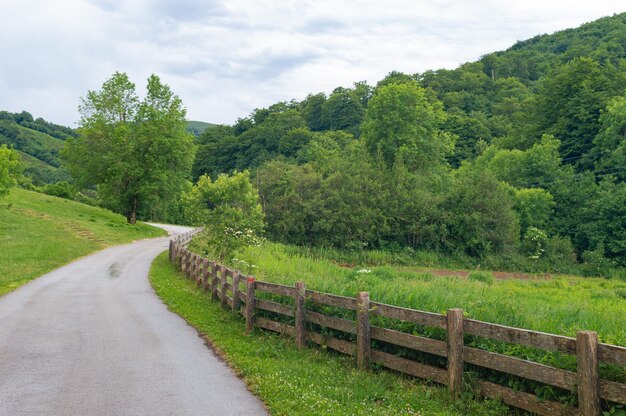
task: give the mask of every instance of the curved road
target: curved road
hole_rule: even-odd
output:
[[[206,347],[196,331],[178,316],[168,311],[150,286],[147,277],[152,260],[168,247],[168,238],[158,238],[106,249],[57,269],[0,298],[0,416],[36,415],[249,415],[254,416],[267,414],[261,402],[248,391],[243,383]],[[161,226],[174,233],[188,231],[185,227]]]

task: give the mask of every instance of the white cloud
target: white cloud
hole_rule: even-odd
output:
[[[247,115],[253,108],[267,106],[279,100],[301,99],[311,92],[329,92],[337,86],[350,86],[354,81],[366,80],[373,84],[392,69],[411,73],[443,67],[451,68],[540,33],[549,33],[623,11],[623,3],[615,1],[529,1],[523,2],[484,0],[411,1],[407,0],[369,1],[310,1],[240,0],[218,1],[192,0],[56,0],[22,0],[0,4],[0,36],[3,40],[3,58],[0,67],[0,110],[18,111],[25,110],[54,122],[74,125],[79,117],[76,109],[80,98],[90,89],[97,89],[116,70],[127,72],[141,90],[149,73],[157,73],[184,101],[190,118],[214,122],[231,123],[238,117]]]

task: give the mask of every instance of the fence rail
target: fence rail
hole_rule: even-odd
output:
[[[355,357],[359,368],[366,369],[373,363],[386,368],[448,386],[452,397],[460,395],[463,389],[464,363],[470,364],[575,392],[578,396],[578,407],[550,400],[540,400],[537,396],[487,381],[477,380],[474,387],[479,394],[540,415],[567,415],[598,416],[601,412],[601,399],[626,406],[626,385],[599,378],[599,362],[626,367],[626,348],[598,342],[597,333],[589,331],[579,331],[574,338],[506,326],[464,318],[462,309],[449,309],[445,315],[416,310],[370,301],[368,292],[359,292],[355,298],[307,290],[303,281],[291,286],[259,281],[252,277],[203,258],[185,248],[198,229],[177,237],[170,242],[170,260],[178,265],[183,273],[196,281],[198,286],[211,293],[213,300],[220,301],[223,307],[242,314],[246,320],[246,333],[250,332],[254,326],[293,337],[300,348],[310,342]],[[470,347],[464,345],[464,334],[576,356],[577,371],[569,371],[523,359]],[[429,338],[370,324],[370,314],[417,324],[446,331],[446,341]],[[372,340],[445,358],[447,363],[444,368],[397,356],[373,347]],[[329,307],[347,311],[343,318],[321,313],[319,307]],[[346,340],[324,334],[322,328],[328,328],[345,334]],[[351,313],[355,319],[345,319]],[[276,298],[283,300],[287,303],[278,302]]]

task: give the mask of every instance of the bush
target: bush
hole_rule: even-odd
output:
[[[45,185],[42,190],[45,194],[62,198],[69,199],[74,199],[76,195],[76,191],[72,185],[65,181],[52,184]]]

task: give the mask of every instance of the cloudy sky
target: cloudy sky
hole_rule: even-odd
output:
[[[154,72],[181,97],[188,110],[188,119],[230,124],[255,108],[267,106],[279,100],[302,99],[310,92],[329,92],[338,86],[351,86],[353,82],[365,80],[373,84],[392,70],[414,73],[429,69],[452,68],[490,52],[505,49],[518,40],[571,27],[605,16],[626,11],[624,0],[527,0],[522,2],[515,0],[351,0],[227,0],[0,0],[0,109],[15,112],[25,110],[51,121],[75,127],[79,117],[77,110],[80,97],[98,88],[115,71],[127,72],[142,92],[147,77]]]

